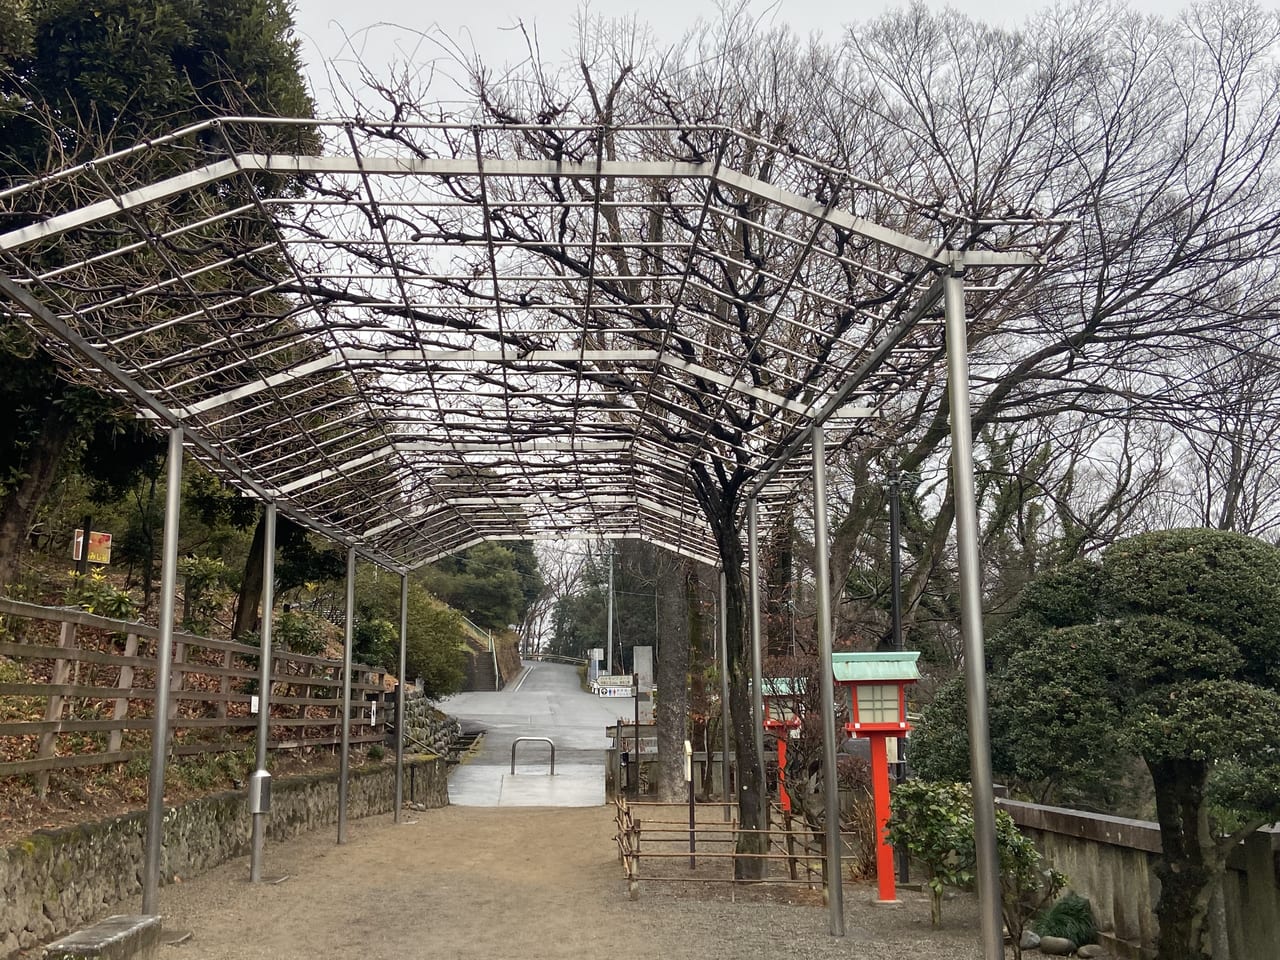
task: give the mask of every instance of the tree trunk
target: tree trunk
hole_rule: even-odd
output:
[[[723,611],[729,679],[730,718],[738,777],[737,782],[740,832],[736,847],[735,880],[761,880],[764,876],[768,861],[757,855],[767,853],[766,811],[762,805],[764,773],[754,746],[754,720],[752,715],[750,686],[751,670],[746,624],[747,599],[743,574],[745,555],[735,520],[735,506],[731,497],[724,496],[717,502],[708,497],[704,498],[704,507],[716,536],[725,578],[725,607]]]
[[[1154,782],[1163,853],[1154,870],[1162,886],[1155,910],[1159,926],[1157,960],[1209,960],[1212,956],[1208,919],[1208,910],[1218,875],[1216,845],[1209,823],[1205,787],[1208,771],[1206,762],[1182,759],[1148,763]]]
[[[232,639],[237,639],[256,628],[263,589],[263,565],[265,545],[265,509],[257,524],[245,564],[232,629]]]
[[[765,594],[765,630],[768,656],[778,657],[794,655],[791,639],[794,633],[793,560],[793,508],[788,506],[775,525],[773,533],[764,552],[763,564],[766,583]]]
[[[685,800],[687,790],[684,775],[684,744],[688,736],[690,647],[689,640],[689,605],[686,593],[683,563],[662,556],[657,563],[655,588],[658,596],[658,620],[659,632],[656,671],[657,699],[655,713],[659,758],[657,784],[658,799],[667,802]]]
[[[0,506],[0,588],[7,592],[18,582],[21,560],[27,549],[27,538],[37,511],[52,484],[74,431],[74,420],[55,405],[51,404],[38,435],[34,438],[23,464],[9,464],[22,471],[21,478]]]

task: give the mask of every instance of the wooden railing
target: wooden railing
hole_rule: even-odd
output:
[[[5,617],[11,639],[0,639],[0,656],[14,662],[26,679],[12,679],[12,669],[0,677],[0,777],[36,775],[37,790],[43,792],[50,770],[123,763],[148,754],[155,696],[157,628],[146,624],[112,619],[69,608],[51,608],[0,598],[0,614]],[[252,710],[259,676],[259,650],[254,646],[175,632],[169,706],[172,756],[239,751],[252,745],[257,719]],[[340,743],[342,661],[273,650],[269,749],[286,750]],[[369,666],[353,664],[351,744],[383,741],[383,675]]]

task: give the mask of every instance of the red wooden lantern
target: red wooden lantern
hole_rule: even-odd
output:
[[[833,653],[833,678],[848,703],[850,721],[845,725],[848,735],[870,739],[871,769],[877,837],[877,864],[878,894],[880,902],[896,902],[893,850],[885,835],[890,813],[887,744],[888,737],[904,737],[911,728],[907,719],[905,691],[907,685],[920,679],[917,663],[919,652],[885,652]]]

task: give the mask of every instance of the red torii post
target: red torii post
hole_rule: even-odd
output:
[[[871,769],[877,843],[878,900],[882,903],[897,903],[893,849],[885,835],[890,814],[887,739],[906,737],[910,729],[906,711],[905,687],[920,679],[917,663],[919,652],[886,652],[834,653],[832,667],[835,682],[848,690],[851,722],[845,725],[849,736],[866,738],[870,741]]]

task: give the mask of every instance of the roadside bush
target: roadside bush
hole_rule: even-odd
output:
[[[912,780],[894,787],[888,833],[891,842],[903,849],[924,868],[931,894],[931,919],[935,926],[940,923],[943,892],[946,886],[965,888],[972,886],[976,862],[972,792],[969,784]],[[1029,921],[1061,891],[1068,878],[1045,864],[1032,841],[1021,833],[1007,811],[996,810],[996,826],[1003,918],[1012,938],[1016,960],[1021,960],[1020,938]]]
[[[131,620],[136,616],[137,604],[127,590],[120,589],[111,584],[102,570],[95,569],[85,574],[70,572],[70,583],[64,596],[64,601],[67,605],[79,607],[91,613],[108,618]]]
[[[903,849],[924,868],[931,893],[931,920],[934,927],[940,923],[943,892],[946,886],[967,887],[972,883],[975,858],[971,792],[968,784],[940,783],[913,780],[898,785],[892,793],[888,837],[895,846]]]

